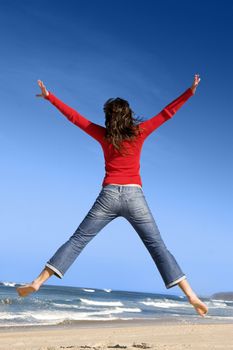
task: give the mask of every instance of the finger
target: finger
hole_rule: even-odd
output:
[[[44,88],[45,88],[45,86],[41,80],[39,80],[38,83],[41,89]]]
[[[43,97],[43,95],[41,94],[37,94],[34,96],[39,97]]]

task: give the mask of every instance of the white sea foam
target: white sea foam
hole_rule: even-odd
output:
[[[75,308],[79,309],[80,307],[80,306],[72,304],[66,304],[52,303],[52,305],[57,307],[60,308]]]
[[[0,315],[0,320],[11,320],[16,319],[14,320],[18,319],[16,320],[22,319],[26,319],[28,315],[27,315],[24,313],[13,314],[11,313],[1,312]]]
[[[181,308],[187,307],[191,307],[191,305],[181,302],[183,303],[180,303],[169,301],[166,299],[163,301],[152,301],[154,300],[148,301],[142,301],[141,303],[148,306],[152,306],[162,308],[183,307]]]
[[[226,300],[218,299],[210,299],[210,301],[218,302],[222,302],[226,303],[224,302],[233,303],[233,300],[229,300],[225,299]]]
[[[233,320],[233,317],[231,316],[218,316],[206,315],[205,318],[217,319],[222,320]]]
[[[115,302],[111,301],[113,302],[109,301],[111,302],[105,301],[98,301],[86,299],[80,298],[81,302],[89,305],[93,305],[106,306],[123,306],[122,302],[118,301]]]
[[[83,288],[83,291],[90,292],[95,292],[95,290],[93,289],[87,289]]]
[[[218,308],[222,308],[231,307],[229,306],[224,302],[214,301],[207,301],[206,304],[211,308],[216,308],[220,309]]]
[[[142,301],[141,303],[148,306],[151,306],[163,308],[173,308],[171,307],[185,308],[187,307],[192,308],[192,306],[190,303],[186,302],[178,302],[169,300],[165,298],[166,299],[160,300],[154,300],[149,298],[145,301]],[[218,300],[214,301],[213,299],[210,301],[206,301],[205,303],[211,308],[215,308],[219,309],[229,307],[227,308],[232,307],[228,305],[222,300]]]
[[[0,325],[0,326],[5,328],[14,326],[15,327],[20,327],[24,326],[23,327],[32,326],[36,326],[39,324],[34,322],[28,323],[24,323],[16,324],[18,323],[11,324],[13,323],[9,323],[3,322],[5,323]],[[43,323],[42,325],[44,326],[48,326],[53,325],[53,323]],[[57,323],[54,323],[54,325],[55,324]]]
[[[143,311],[139,308],[127,308],[115,307],[114,309],[110,309],[98,311],[89,313],[90,316],[90,314],[92,315],[102,314],[101,315],[115,314],[127,312],[139,312]]]
[[[105,292],[110,293],[112,290],[113,289],[103,289]]]
[[[44,323],[45,321],[51,323],[64,322],[62,321],[69,320],[73,321],[78,320],[95,320],[100,319],[104,320],[108,319],[109,320],[113,314],[121,314],[125,312],[141,312],[141,309],[137,308],[124,308],[116,307],[114,308],[105,310],[88,312],[63,311],[48,311],[48,310],[37,312],[34,311],[30,312],[30,311],[22,313],[10,313],[4,312],[0,313],[0,320],[5,320],[12,321],[14,320],[17,324],[19,320],[20,321],[28,321],[28,323],[36,322],[33,323]]]
[[[65,319],[69,319],[74,320],[78,318],[80,318],[76,316],[85,317],[83,318],[87,317],[87,313],[80,313],[61,311],[57,312],[55,311],[51,312],[45,311],[43,312],[33,313],[33,318],[39,321],[49,320],[52,321],[60,321]]]
[[[13,287],[15,287],[16,283],[17,282],[2,282],[4,286]]]
[[[89,306],[89,307],[85,305],[85,306],[73,304],[67,304],[57,303],[53,303],[51,304],[57,308],[60,308],[65,309],[63,308],[74,309],[72,308],[77,309],[91,310],[95,309],[93,310],[97,309],[93,306]]]
[[[103,310],[105,311],[99,311],[91,313],[92,315],[95,314],[95,315],[97,314],[106,315],[113,314],[117,314],[127,312],[138,312],[136,313],[143,311],[139,308],[123,308],[117,307],[113,309]]]

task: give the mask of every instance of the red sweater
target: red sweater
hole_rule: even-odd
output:
[[[140,173],[140,156],[143,143],[148,136],[156,129],[166,121],[170,119],[178,110],[193,94],[192,89],[188,88],[183,94],[169,104],[162,110],[159,113],[148,120],[144,121],[139,124],[141,132],[133,142],[125,140],[123,141],[125,150],[125,148],[129,151],[129,155],[122,156],[108,141],[104,139],[105,131],[106,128],[92,122],[81,115],[75,110],[66,105],[50,92],[46,99],[48,100],[64,114],[69,120],[80,128],[99,142],[103,150],[105,162],[105,176],[102,183],[102,186],[112,183],[117,184],[138,184],[142,186],[142,183]],[[144,130],[141,129],[142,126]]]

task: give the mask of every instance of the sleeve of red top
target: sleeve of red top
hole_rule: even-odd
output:
[[[64,103],[49,91],[49,94],[44,98],[50,101],[61,113],[67,117],[67,119],[80,128],[95,139],[100,142],[101,142],[105,133],[105,128],[99,125],[94,123],[87,119],[78,112]]]
[[[151,134],[152,132],[166,121],[172,118],[172,117],[181,107],[193,94],[192,90],[193,89],[189,88],[186,91],[177,98],[165,107],[163,110],[153,117],[139,124],[144,128],[143,134],[144,138],[145,138]]]

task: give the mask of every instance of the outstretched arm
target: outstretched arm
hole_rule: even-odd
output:
[[[140,126],[144,128],[143,135],[144,139],[148,136],[156,129],[166,121],[171,118],[191,96],[193,96],[200,81],[199,75],[197,73],[194,78],[194,81],[191,87],[187,89],[186,91],[177,98],[169,104],[159,113],[153,117],[141,123]]]
[[[62,114],[66,116],[68,120],[69,120],[98,141],[101,142],[102,139],[105,133],[105,128],[99,125],[92,122],[84,117],[79,113],[64,103],[49,91],[46,88],[42,81],[38,80],[38,84],[41,89],[41,94],[37,94],[36,96],[38,97],[42,97],[50,101]]]

